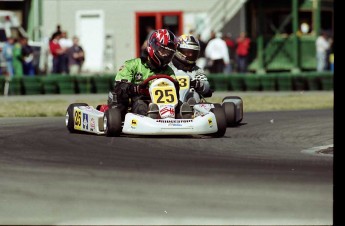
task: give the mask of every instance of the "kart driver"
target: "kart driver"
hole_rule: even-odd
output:
[[[196,64],[196,60],[198,59],[200,51],[200,45],[198,40],[192,35],[188,35],[184,34],[180,36],[179,35],[178,40],[177,49],[172,61],[169,65],[174,71],[176,76],[181,75],[189,75],[191,80],[190,85],[197,93],[205,97],[212,97],[212,90],[210,89],[210,85],[208,81],[205,73],[203,69],[199,68]],[[199,95],[194,95],[193,103],[201,101]],[[190,99],[188,102],[192,100]]]
[[[141,99],[143,99],[141,94],[139,84],[149,77],[156,74],[163,74],[172,76],[175,80],[174,72],[170,66],[168,65],[171,61],[176,51],[177,44],[177,40],[174,34],[170,31],[166,29],[158,29],[152,33],[148,41],[148,45],[146,49],[145,54],[138,58],[136,58],[126,61],[123,66],[122,65],[115,77],[115,83],[112,91],[109,92],[108,101],[108,108],[116,107],[120,109],[122,118],[123,120],[130,104],[129,100],[131,99],[131,112],[138,114],[145,115],[150,114],[147,116],[156,118],[158,114],[158,105],[151,103],[149,105]],[[177,91],[177,95],[179,92],[179,86],[177,80],[175,84]],[[179,112],[179,108],[174,111]]]

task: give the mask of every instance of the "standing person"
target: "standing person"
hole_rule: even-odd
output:
[[[60,71],[64,74],[69,74],[69,68],[68,57],[66,51],[73,45],[73,41],[72,40],[68,38],[66,30],[61,33],[61,38],[59,40],[59,44],[61,47],[61,48],[65,50],[65,52],[61,54],[61,61],[62,71]]]
[[[196,62],[196,65],[202,69],[204,69],[206,65],[205,51],[206,47],[207,44],[201,39],[201,35],[199,33],[196,37],[197,41],[198,40],[200,47],[199,57],[198,58]]]
[[[152,26],[148,25],[146,28],[147,35],[146,38],[143,43],[141,47],[141,53],[143,54],[146,50],[149,38],[150,38],[151,34],[155,31]]]
[[[73,43],[72,47],[69,48],[66,53],[67,53],[69,66],[69,70],[71,75],[76,75],[81,74],[82,65],[83,65],[85,58],[85,54],[83,49],[79,44],[79,38],[75,36],[73,38]]]
[[[33,64],[34,57],[34,53],[33,49],[28,43],[28,39],[25,37],[24,37],[20,39],[22,48],[21,56],[22,58],[23,69],[24,75],[33,76],[34,76],[35,72]]]
[[[131,111],[137,114],[146,115],[150,112],[149,116],[154,117],[159,114],[157,105],[152,103],[148,105],[144,101],[139,91],[140,89],[139,84],[146,79],[155,74],[162,74],[169,75],[175,78],[174,72],[170,66],[168,66],[175,53],[177,45],[177,40],[174,34],[170,31],[166,29],[158,29],[152,33],[148,41],[148,45],[144,55],[139,58],[135,58],[127,61],[120,68],[115,77],[115,82],[113,90],[109,92],[108,99],[108,107],[110,108],[117,107],[121,112],[122,118],[123,120],[130,103],[129,99],[131,99],[132,106],[131,107]],[[178,83],[176,80],[176,85],[178,88]]]
[[[203,69],[202,69],[196,65],[197,60],[200,55],[201,50],[199,41],[192,35],[181,35],[178,39],[177,49],[175,54],[170,65],[174,71],[176,76],[181,75],[189,75],[191,82],[191,84],[197,93],[203,96],[210,96],[212,93],[210,89],[210,85]],[[200,101],[200,96],[193,96],[198,104]]]
[[[205,51],[205,55],[208,60],[209,64],[209,69],[210,73],[222,73],[224,72],[224,68],[230,63],[229,55],[226,43],[225,42],[222,38],[222,34],[218,31],[215,38],[210,40],[207,45]]]
[[[61,26],[62,25],[57,24],[56,29],[56,30],[52,35],[51,37],[53,37],[57,35],[62,33]]]
[[[320,36],[316,39],[316,49],[317,67],[317,71],[320,72],[324,71],[326,68],[327,62],[327,53],[331,46],[332,39],[328,39],[328,37],[327,33],[323,31]]]
[[[247,63],[249,52],[251,40],[248,38],[246,32],[241,32],[239,36],[236,41],[237,46],[236,50],[237,60],[237,65],[238,69],[237,71],[241,73],[246,73],[247,71]]]
[[[16,39],[14,40],[13,51],[13,62],[14,76],[17,77],[21,77],[23,76],[23,72],[22,55],[22,48],[20,43],[18,39]]]
[[[235,49],[235,42],[232,38],[232,34],[231,33],[227,33],[224,37],[224,40],[226,43],[228,50],[230,62],[226,67],[224,71],[225,74],[229,74],[232,73],[233,65],[233,61],[235,54],[234,55]]]
[[[50,51],[53,57],[53,64],[52,73],[59,74],[62,72],[62,63],[63,63],[61,55],[64,53],[65,53],[65,49],[62,49],[59,43],[59,39],[61,38],[61,34],[59,33],[55,33],[49,43],[49,45]]]
[[[2,52],[3,58],[5,59],[6,63],[6,67],[8,76],[11,78],[14,76],[13,59],[13,54],[14,38],[10,37],[8,37],[6,42],[3,47]]]

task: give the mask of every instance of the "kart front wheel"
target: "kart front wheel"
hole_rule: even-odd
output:
[[[103,120],[104,126],[104,131],[107,137],[113,137],[120,136],[120,135],[122,131],[122,126],[121,111],[117,108],[111,108],[106,111],[105,111]]]
[[[65,120],[66,126],[67,128],[71,133],[75,133],[77,130],[74,129],[74,107],[81,106],[88,106],[88,104],[84,103],[74,103],[69,105],[66,111]]]
[[[212,112],[215,114],[216,121],[217,123],[218,130],[216,133],[210,134],[214,137],[223,137],[226,131],[227,127],[226,117],[225,114],[224,110],[221,106],[220,104],[214,104],[215,106],[215,108],[212,108],[211,111]]]

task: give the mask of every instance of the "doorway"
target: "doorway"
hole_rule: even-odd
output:
[[[104,42],[104,15],[103,11],[97,10],[92,10],[88,11],[77,11],[76,15],[77,29],[77,35],[80,41],[79,42],[84,50],[85,54],[85,61],[83,65],[83,70],[91,72],[98,72],[103,70],[103,64]]]
[[[137,57],[140,57],[141,47],[148,35],[146,30],[149,25],[154,29],[163,29],[161,28],[167,29],[173,32],[177,36],[181,35],[183,30],[182,25],[182,12],[141,12],[143,13],[137,12],[136,15],[136,51]]]

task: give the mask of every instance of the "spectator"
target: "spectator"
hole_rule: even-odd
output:
[[[206,42],[206,46],[212,39],[216,38],[216,32],[212,30],[210,36],[209,40]]]
[[[232,38],[232,34],[231,33],[227,33],[224,38],[224,40],[226,43],[228,50],[230,62],[226,67],[224,71],[225,74],[230,74],[232,72],[233,64],[233,60],[235,56],[235,42]]]
[[[83,65],[85,58],[85,54],[83,49],[79,44],[79,38],[75,36],[74,38],[73,36],[73,43],[72,47],[69,48],[66,53],[67,53],[69,66],[69,70],[71,75],[74,75],[81,74],[82,65]]]
[[[154,31],[153,27],[149,25],[146,28],[147,35],[146,38],[143,43],[141,47],[141,53],[142,55],[145,54],[146,49],[147,47],[147,43],[151,35]]]
[[[22,37],[21,40],[22,51],[21,53],[23,68],[24,75],[33,76],[34,76],[35,72],[33,64],[34,57],[34,53],[33,48],[28,44],[28,40],[26,37]]]
[[[207,66],[211,74],[212,73],[223,73],[224,71],[225,66],[226,66],[230,63],[228,50],[225,42],[222,38],[222,34],[220,32],[218,33],[217,33],[215,38],[210,40],[207,45],[205,51],[205,55],[208,60],[208,64]]]
[[[18,39],[14,39],[13,52],[13,62],[14,76],[17,77],[22,77],[23,75],[22,55],[21,53],[22,49],[20,42],[19,43]]]
[[[61,55],[65,52],[65,49],[62,49],[59,43],[59,39],[61,38],[61,34],[57,33],[53,35],[53,36],[49,43],[49,45],[50,51],[53,57],[53,68],[52,73],[60,74],[62,71],[62,59]]]
[[[317,71],[320,72],[325,70],[326,68],[327,62],[327,53],[330,48],[332,41],[331,39],[328,39],[328,37],[327,33],[323,31],[320,36],[316,39],[316,49],[317,67]]]
[[[63,31],[61,34],[61,38],[59,39],[59,43],[62,49],[66,50],[65,51],[71,47],[72,47],[73,43],[73,41],[67,37],[67,32]],[[65,52],[61,54],[61,61],[62,70],[61,68],[63,74],[69,74],[69,68],[68,57],[66,52]]]
[[[56,31],[52,34],[52,38],[53,37],[57,35],[62,33],[61,28],[62,27],[58,24],[56,27]]]
[[[251,40],[247,37],[246,32],[241,32],[239,37],[237,38],[236,42],[237,46],[236,50],[237,58],[237,62],[238,72],[242,73],[246,73],[247,71],[247,63],[249,52]]]
[[[13,59],[13,54],[14,38],[10,37],[8,37],[6,42],[3,47],[2,51],[3,57],[6,62],[7,73],[10,78],[11,78],[14,76]]]
[[[205,51],[206,47],[206,42],[205,42],[201,39],[201,35],[199,34],[198,33],[197,38],[198,39],[200,46],[200,52],[199,57],[196,62],[197,66],[201,68],[202,69],[204,69],[206,65]]]

